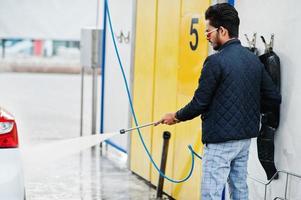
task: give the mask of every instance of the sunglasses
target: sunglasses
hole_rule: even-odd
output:
[[[216,28],[210,31],[206,30],[208,31],[204,31],[206,32],[204,33],[207,38],[210,38],[211,34],[219,29],[220,28]]]

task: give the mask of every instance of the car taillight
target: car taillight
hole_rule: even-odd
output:
[[[13,128],[13,122],[0,122],[0,134],[5,134],[11,132],[11,131]]]
[[[0,148],[14,148],[18,147],[18,141],[17,128],[15,123],[10,121],[6,122],[3,122],[1,119],[0,124]]]

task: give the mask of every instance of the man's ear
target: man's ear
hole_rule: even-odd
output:
[[[223,26],[219,26],[221,27],[219,28],[222,36],[226,36],[229,35],[227,28],[226,30]]]

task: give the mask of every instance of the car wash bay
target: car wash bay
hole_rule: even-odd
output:
[[[204,60],[208,54],[208,43],[202,35],[204,31],[203,13],[210,3],[223,1],[150,0],[136,1],[136,14],[132,15],[131,7],[127,1],[110,0],[111,11],[115,36],[119,41],[118,45],[132,91],[135,110],[141,124],[157,120],[164,113],[176,110],[189,101],[193,93]],[[240,14],[242,24],[240,30],[241,40],[246,46],[246,41],[243,35],[257,33],[268,38],[275,33],[275,44],[274,49],[281,58],[283,103],[281,109],[281,123],[275,138],[275,156],[277,168],[300,174],[299,116],[301,111],[300,100],[300,61],[297,48],[301,40],[292,38],[299,38],[300,16],[298,10],[301,6],[298,0],[276,1],[268,0],[264,2],[257,0],[252,2],[246,1],[236,1],[235,5]],[[79,136],[79,122],[80,76],[74,75],[21,74],[2,73],[0,80],[2,92],[0,104],[15,115],[20,133],[20,146],[47,143]],[[98,148],[94,151],[88,150],[49,164],[45,167],[37,169],[27,177],[27,199],[119,199],[151,199],[155,192],[130,173],[123,159],[124,153],[110,151],[100,157]],[[166,172],[169,177],[180,179],[188,174],[191,161],[187,145],[192,144],[193,148],[200,153],[202,149],[200,123],[199,118],[189,123],[166,128],[162,126],[142,130],[146,145],[151,152],[156,163],[160,162],[162,142],[161,132],[167,130],[172,133],[169,149]],[[106,85],[110,88],[105,95],[104,131],[108,132],[131,126],[130,121],[129,107],[120,71],[108,29],[107,33],[106,76]],[[129,169],[153,184],[157,184],[158,173],[148,159],[136,132],[132,133],[129,138],[129,143],[124,140],[113,141],[126,149],[129,154],[130,167]],[[201,163],[198,159],[192,178],[187,182],[180,184],[165,182],[164,191],[177,199],[198,199],[200,193]],[[255,141],[251,146],[249,173],[261,180],[265,180],[265,175],[258,160]],[[268,197],[282,196],[283,181],[285,177],[281,176],[279,181],[274,181],[268,189]],[[254,181],[249,184],[251,199],[263,198],[264,191],[261,185]],[[300,182],[290,178],[290,197],[300,199]],[[84,118],[84,135],[90,134],[90,105],[85,105]],[[23,28],[19,33],[24,33],[27,26],[31,30],[38,30],[26,24],[25,20],[17,20],[25,26],[18,26],[16,22],[8,21],[12,26]],[[91,80],[87,77],[86,103],[91,103]],[[259,51],[264,51],[262,43],[257,41]],[[130,16],[135,17],[135,24],[131,24]],[[80,26],[74,31],[80,33]],[[78,34],[74,40],[80,39]],[[52,23],[43,23],[48,26]]]

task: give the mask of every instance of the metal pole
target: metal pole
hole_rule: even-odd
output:
[[[104,106],[105,84],[105,64],[106,50],[105,52],[106,46],[106,35],[107,13],[106,4],[106,0],[104,0],[103,3],[103,28],[102,43],[101,68],[101,82],[100,107],[100,134],[102,134],[104,130]],[[100,153],[102,156],[103,145],[102,141],[100,144]],[[105,143],[106,145],[106,150],[107,148],[107,143]]]
[[[81,69],[81,94],[80,101],[81,105],[80,110],[80,136],[83,136],[83,103],[84,87],[84,74],[85,70],[83,66]]]
[[[265,185],[265,191],[264,196],[264,200],[266,200],[267,194],[267,185]]]
[[[288,184],[289,174],[287,173],[286,181],[285,190],[285,199],[287,199],[287,194]]]
[[[103,23],[103,30],[102,41],[102,45],[101,70],[101,92],[100,99],[101,97],[100,106],[100,133],[103,133],[104,129],[104,107],[105,83],[105,71],[106,53],[106,33],[107,17],[107,13],[106,0],[104,0]]]
[[[169,140],[171,135],[170,132],[166,131],[164,131],[163,136],[164,141],[163,143],[163,147],[161,161],[160,170],[164,175],[165,173],[166,165],[168,152]],[[164,178],[165,177],[161,176],[159,178],[157,190],[157,198],[162,198],[163,191],[164,179]]]
[[[5,50],[6,44],[5,46],[6,39],[2,39],[2,57],[4,60],[5,56]]]
[[[97,69],[96,67],[92,67],[92,129],[91,127],[92,131],[92,135],[96,134],[96,125],[97,103],[96,105],[97,101]]]

